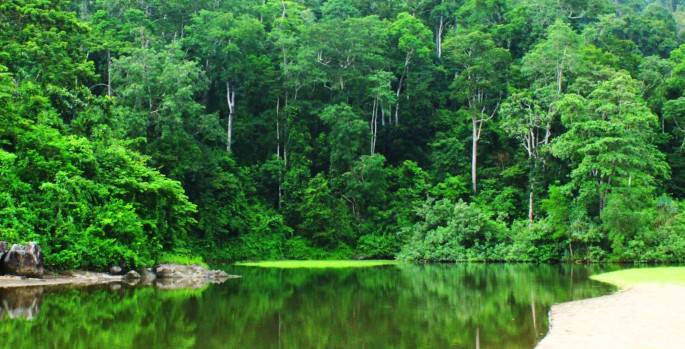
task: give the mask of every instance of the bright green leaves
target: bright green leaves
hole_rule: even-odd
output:
[[[0,64],[7,66],[18,80],[28,80],[37,81],[44,85],[51,84],[67,88],[74,88],[78,84],[78,80],[91,82],[93,78],[92,74],[93,68],[92,62],[88,62],[83,51],[84,46],[87,42],[89,29],[86,25],[78,21],[74,13],[62,11],[63,1],[36,1],[14,0],[0,4],[0,46],[2,50],[0,54]]]
[[[356,87],[360,83],[364,83],[364,76],[380,69],[385,65],[383,55],[387,47],[388,37],[388,31],[386,23],[373,16],[359,18],[350,18],[343,21],[337,20],[320,22],[309,28],[306,34],[307,44],[312,50],[306,53],[310,56],[302,58],[315,63],[315,68],[323,73],[323,81],[324,86],[335,91],[344,92],[349,92],[350,87]]]
[[[466,104],[471,108],[478,109],[482,105],[500,98],[504,92],[507,67],[510,60],[510,56],[507,50],[497,47],[489,34],[475,31],[449,37],[445,42],[444,47],[445,55],[451,69],[455,74],[454,80],[451,86],[457,100]]]
[[[668,177],[668,166],[664,160],[664,156],[653,143],[655,134],[654,130],[657,120],[639,97],[638,83],[623,73],[616,73],[611,79],[600,83],[587,98],[576,96],[564,100],[561,110],[563,122],[569,130],[554,141],[553,152],[556,156],[570,160],[573,167],[571,174],[571,184],[577,191],[577,202],[592,212],[599,214],[609,205],[611,200],[631,200],[639,197],[632,194],[636,191],[651,191],[657,177]]]
[[[407,243],[403,248],[398,257],[405,260],[442,262],[447,261],[483,261],[497,259],[494,253],[493,248],[500,237],[497,225],[490,218],[487,214],[478,209],[475,204],[468,204],[460,200],[456,205],[448,200],[435,201],[434,199],[428,199],[418,211],[421,220],[410,228],[405,228],[411,236]]]
[[[398,15],[396,20],[390,26],[390,36],[397,41],[397,49],[401,52],[406,52],[408,56],[406,59],[411,60],[414,55],[420,60],[427,60],[432,50],[432,32],[418,19],[406,12],[403,12]]]
[[[325,2],[322,7],[321,11],[325,19],[345,19],[353,17],[359,17],[361,12],[346,0],[331,0]]]
[[[195,143],[195,139],[218,140],[223,133],[214,115],[205,113],[202,105],[196,101],[196,97],[203,89],[205,81],[203,73],[194,62],[183,60],[179,51],[173,46],[163,51],[152,49],[138,49],[133,51],[131,55],[115,60],[113,64],[113,76],[114,90],[119,106],[116,111],[120,128],[126,136],[134,138],[141,137],[147,139],[148,143],[146,153],[152,156],[153,165],[164,167],[164,172],[178,179],[197,166],[201,151]]]
[[[552,134],[551,125],[553,116],[545,104],[541,101],[533,97],[529,91],[524,91],[512,93],[500,109],[501,121],[500,125],[507,133],[520,140],[527,153],[529,158],[539,158],[541,155],[541,147],[549,143]]]
[[[558,93],[562,91],[572,77],[580,72],[582,65],[582,59],[580,49],[583,44],[582,38],[572,30],[570,26],[563,22],[559,21],[548,28],[546,38],[534,46],[532,50],[528,52],[522,61],[521,71],[529,78],[533,81],[533,86],[538,87],[554,86],[554,90]]]
[[[330,127],[327,137],[330,154],[330,168],[332,173],[344,173],[350,170],[353,162],[366,152],[368,135],[370,134],[368,124],[358,116],[350,106],[346,104],[328,106],[321,114],[321,118],[324,123]]]
[[[150,265],[162,248],[169,248],[183,243],[194,221],[192,217],[196,209],[189,201],[179,183],[168,179],[146,165],[146,158],[124,147],[118,140],[107,137],[88,138],[63,134],[68,127],[57,116],[65,117],[69,99],[56,98],[55,93],[69,92],[62,89],[41,89],[30,83],[15,84],[4,73],[0,78],[0,112],[3,116],[0,126],[0,170],[2,177],[0,184],[0,237],[16,243],[38,241],[45,251],[47,265],[64,268],[85,268],[106,269],[111,263],[126,263],[132,266]],[[88,108],[82,106],[72,109],[78,120],[98,119],[87,114],[103,113],[94,101]],[[108,135],[108,125],[102,124],[97,128]],[[43,92],[54,93],[46,97]]]

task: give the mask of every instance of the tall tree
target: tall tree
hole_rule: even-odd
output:
[[[486,123],[494,118],[506,91],[506,80],[510,55],[508,50],[496,47],[490,34],[475,31],[469,33],[452,36],[445,41],[445,51],[450,70],[454,75],[454,79],[451,85],[456,100],[464,105],[470,115],[472,126],[472,191],[477,192],[477,168],[478,142],[481,138],[483,127]]]
[[[528,213],[528,218],[531,223],[534,219],[534,200],[539,168],[546,161],[543,157],[544,149],[550,142],[552,135],[551,125],[553,115],[549,113],[548,108],[529,91],[520,91],[510,95],[507,100],[502,106],[501,111],[502,120],[501,125],[506,132],[519,140],[524,148],[527,154],[529,164]]]
[[[560,158],[570,160],[573,167],[570,184],[578,191],[577,201],[587,208],[589,203],[595,202],[599,216],[607,205],[607,199],[614,189],[623,187],[652,188],[656,177],[661,176],[668,176],[668,166],[664,160],[664,156],[653,143],[657,118],[647,107],[639,97],[638,83],[624,73],[614,73],[605,81],[598,83],[596,87],[586,98],[576,95],[567,95],[561,103],[560,111],[563,123],[569,130],[554,141],[553,153]]]
[[[425,64],[430,60],[431,45],[431,31],[418,19],[405,12],[399,14],[395,22],[390,25],[390,36],[394,47],[395,41],[399,59],[395,69],[399,77],[396,88],[394,117],[396,126],[399,124],[400,92],[409,88],[409,84],[415,81],[409,81],[410,66],[418,64]]]
[[[186,43],[202,61],[210,79],[210,84],[225,91],[225,99],[227,110],[227,130],[226,151],[230,153],[233,145],[233,124],[235,113],[237,108],[236,97],[252,78],[249,66],[255,61],[262,51],[262,44],[265,40],[266,36],[263,25],[258,19],[245,15],[235,18],[232,12],[224,12],[200,11],[198,15],[194,17],[192,26],[187,28],[188,36]]]

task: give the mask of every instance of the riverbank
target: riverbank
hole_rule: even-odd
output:
[[[166,289],[199,288],[209,283],[220,283],[233,278],[241,278],[237,275],[229,275],[222,271],[210,270],[198,265],[188,266],[173,264],[163,264],[157,268],[157,275],[151,272],[141,275],[136,272],[134,278],[129,275],[114,275],[107,273],[83,271],[60,272],[46,273],[43,278],[32,278],[10,275],[0,275],[0,288],[10,288],[63,285],[68,286],[86,286],[116,283],[125,283],[131,285],[141,284],[146,285],[154,285],[159,288]]]
[[[42,278],[27,278],[18,276],[8,275],[0,276],[0,288],[13,288],[20,287],[43,286],[68,285],[81,286],[104,284],[116,282],[124,282],[124,275],[114,275],[103,273],[80,271],[76,272],[71,272],[57,273],[46,275]]]
[[[666,268],[654,268],[623,271],[601,275],[596,279],[610,282],[625,288],[612,295],[554,305],[550,312],[550,333],[538,344],[537,349],[596,348],[617,348],[636,349],[641,348],[680,349],[685,347],[685,289],[680,282],[682,270],[665,270]]]
[[[395,260],[281,260],[279,261],[240,262],[235,263],[236,266],[271,268],[292,269],[304,268],[307,269],[319,269],[342,268],[374,267],[381,266],[396,265],[401,263]]]

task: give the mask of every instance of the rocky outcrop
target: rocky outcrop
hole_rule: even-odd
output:
[[[142,285],[154,285],[161,289],[200,288],[209,283],[220,283],[230,278],[237,278],[241,276],[230,275],[220,270],[210,270],[201,265],[184,265],[169,263],[161,264],[154,269],[150,268],[143,268],[136,270],[128,270],[126,264],[110,266],[109,274],[103,273],[79,271],[64,273],[57,273],[53,272],[43,278],[44,273],[43,254],[40,248],[34,241],[27,246],[16,244],[7,252],[8,243],[0,240],[0,275],[4,273],[9,275],[0,276],[0,289],[18,287],[56,285],[89,285],[118,283],[129,286]]]
[[[137,272],[134,270],[132,270],[128,272],[124,275],[124,278],[129,279],[140,279],[141,277],[141,275]]]
[[[3,259],[5,254],[8,250],[8,243],[5,241],[0,241],[0,261]]]
[[[219,270],[210,270],[200,265],[184,265],[169,263],[165,263],[156,267],[155,271],[158,279],[200,279],[207,280],[211,282],[216,281],[223,281],[232,277],[223,271]]]
[[[152,281],[156,279],[157,277],[152,268],[144,268],[140,270],[139,273],[142,279]]]
[[[141,277],[140,281],[141,285],[152,285],[153,283],[157,278],[157,277],[152,268],[143,268],[138,271]]]
[[[10,250],[6,253],[2,259],[2,269],[4,273],[9,274],[22,276],[42,278],[44,273],[43,253],[38,245],[34,242],[30,242],[28,246],[18,244],[14,244]]]

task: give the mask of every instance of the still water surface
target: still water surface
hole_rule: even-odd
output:
[[[0,347],[13,348],[272,348],[483,348],[533,348],[548,330],[547,312],[554,303],[603,295],[614,291],[611,287],[589,280],[588,275],[606,271],[610,266],[495,264],[449,264],[445,265],[409,265],[348,269],[269,269],[242,267],[226,267],[227,272],[244,275],[242,279],[235,279],[199,290],[158,290],[153,287],[100,286],[83,289],[64,288],[0,290],[0,303],[3,307],[0,317]]]

